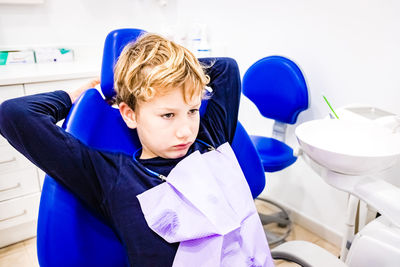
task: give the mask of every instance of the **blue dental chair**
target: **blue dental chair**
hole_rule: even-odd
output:
[[[39,264],[43,267],[84,266],[111,267],[128,266],[128,258],[122,244],[110,226],[101,218],[88,209],[67,189],[50,177],[46,175],[43,187],[40,204],[37,234],[37,248]],[[137,29],[122,29],[111,32],[107,37],[105,42],[101,76],[101,89],[105,99],[101,95],[96,89],[89,89],[76,101],[64,123],[63,128],[89,146],[108,151],[117,151],[131,155],[140,144],[136,131],[128,128],[122,119],[118,110],[108,104],[114,95],[113,84],[113,68],[123,47],[128,43],[133,41],[145,31]],[[249,184],[253,197],[259,196],[265,185],[265,177],[262,165],[256,150],[242,125],[238,122],[234,140],[232,145]],[[205,102],[200,113],[204,112]]]
[[[242,93],[253,102],[257,107],[262,116],[274,120],[272,137],[260,136],[250,136],[260,156],[265,172],[274,172],[279,171],[293,164],[297,159],[293,154],[293,149],[285,143],[286,128],[288,124],[295,124],[299,114],[308,108],[308,92],[306,83],[303,75],[300,69],[293,61],[281,56],[269,56],[261,59],[253,64],[246,72],[243,78],[242,85]],[[282,235],[277,235],[271,232],[266,232],[270,245],[282,242],[287,237],[290,232],[290,227],[291,223],[287,212],[278,204],[268,199],[258,198],[258,199],[269,203],[278,208],[280,212],[270,215],[260,214],[260,218],[264,225],[275,223],[282,227],[286,227],[289,229]]]

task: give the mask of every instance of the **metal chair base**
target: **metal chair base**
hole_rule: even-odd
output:
[[[292,222],[290,219],[289,213],[281,206],[275,202],[264,198],[257,198],[257,200],[268,203],[268,204],[273,206],[279,209],[279,211],[271,214],[263,214],[259,212],[260,219],[262,223],[269,245],[277,245],[283,243],[290,233],[292,229]],[[287,228],[285,232],[281,234],[276,233],[266,229],[265,226],[275,223],[280,228]]]

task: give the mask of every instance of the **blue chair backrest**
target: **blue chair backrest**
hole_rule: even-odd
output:
[[[120,54],[125,46],[129,43],[136,41],[137,38],[145,32],[145,31],[138,29],[119,29],[113,31],[108,34],[105,41],[103,57],[102,61],[101,78],[101,89],[106,99],[111,99],[115,96],[114,85],[114,67],[117,61]]]
[[[37,244],[38,255],[40,266],[127,266],[128,264],[125,250],[112,229],[102,220],[85,207],[70,191],[47,175],[43,187],[39,212]],[[120,115],[118,110],[108,105],[96,89],[90,89],[85,92],[73,106],[63,126],[66,130],[86,144],[91,147],[107,151],[120,152],[130,155],[139,147],[140,143],[135,130],[128,129]],[[250,139],[239,121],[232,146],[236,154],[254,197],[261,193],[265,185],[265,178],[259,157]],[[101,81],[102,91],[108,100],[115,95],[110,91],[114,84],[110,80],[113,76],[113,69],[103,65],[108,64],[114,65],[119,55],[116,51],[121,52],[123,46],[137,38],[143,31],[135,29],[124,29],[120,31],[114,31],[107,37],[104,51]]]
[[[39,211],[37,234],[37,250],[39,263],[41,267],[52,266],[128,266],[128,259],[124,248],[111,228],[93,213],[86,208],[70,191],[47,175],[43,185]],[[110,106],[96,89],[90,89],[85,92],[73,106],[62,127],[88,146],[108,151],[132,154],[140,144],[136,131],[129,129],[124,122],[118,110]],[[113,96],[113,69],[121,51],[126,44],[135,40],[144,31],[136,29],[123,29],[111,32],[107,37],[105,42],[101,77],[103,94],[110,100]]]
[[[234,138],[232,144],[232,148],[234,151],[238,161],[249,185],[252,195],[254,199],[262,192],[265,186],[265,175],[263,167],[260,160],[259,155],[255,147],[248,134],[240,122],[238,120]]]
[[[289,124],[294,124],[300,112],[308,108],[308,92],[306,83],[303,74],[297,65],[287,58],[280,56],[270,56],[259,60],[251,66],[246,72],[243,78],[242,87],[243,94],[249,98],[257,107],[262,115],[265,117]]]

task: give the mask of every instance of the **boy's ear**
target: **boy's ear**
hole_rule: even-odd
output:
[[[119,105],[119,110],[122,117],[128,127],[132,129],[135,129],[137,126],[136,114],[126,103],[122,102]]]

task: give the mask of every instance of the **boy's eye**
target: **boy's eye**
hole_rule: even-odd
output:
[[[169,119],[173,117],[175,115],[172,113],[166,113],[168,114],[164,114],[160,117],[167,119]]]
[[[189,112],[190,115],[194,115],[198,113],[197,112],[200,110],[198,109],[191,109]]]

